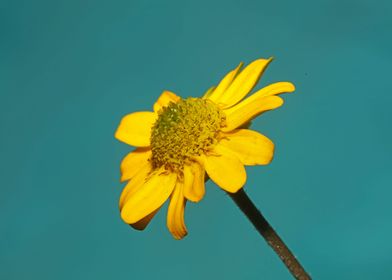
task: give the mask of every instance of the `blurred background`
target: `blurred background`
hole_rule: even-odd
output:
[[[205,199],[197,204],[189,203],[185,214],[189,235],[182,241],[173,240],[166,227],[166,205],[143,233],[135,231],[121,221],[118,210],[118,199],[124,185],[119,182],[119,166],[121,159],[133,148],[115,140],[113,134],[122,116],[133,111],[148,110],[164,88],[183,96],[199,96],[241,61],[248,62],[260,57],[276,57],[260,82],[259,87],[278,81],[291,81],[298,87],[294,94],[284,95],[285,105],[262,116],[253,122],[253,127],[273,140],[277,146],[274,161],[268,166],[248,168],[247,192],[315,279],[392,279],[391,167],[392,143],[391,119],[392,5],[389,1],[256,1],[252,0],[232,1],[37,1],[1,0],[0,5],[0,221],[0,279],[291,279],[290,274],[226,194],[209,181]]]

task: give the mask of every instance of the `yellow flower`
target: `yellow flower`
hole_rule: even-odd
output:
[[[288,82],[278,82],[258,90],[249,97],[245,98],[257,83],[261,75],[272,59],[257,59],[241,70],[243,63],[226,75],[217,86],[209,89],[203,97],[182,99],[170,91],[164,91],[153,106],[153,112],[137,112],[124,116],[114,136],[119,140],[137,148],[126,156],[121,163],[121,181],[129,181],[121,194],[119,204],[122,220],[139,230],[144,229],[166,200],[170,197],[167,218],[167,225],[174,238],[181,239],[188,233],[184,221],[184,211],[187,200],[199,202],[205,194],[205,178],[207,173],[209,178],[225,191],[234,193],[244,186],[246,179],[245,165],[264,165],[271,162],[275,146],[272,141],[258,132],[243,128],[254,118],[264,112],[281,106],[284,102],[277,94],[295,91],[294,85]]]

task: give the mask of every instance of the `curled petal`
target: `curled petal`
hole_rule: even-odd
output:
[[[168,106],[171,103],[169,102],[177,103],[180,99],[181,98],[174,93],[166,90],[162,92],[162,93],[157,100],[153,106],[154,112],[158,113],[160,109],[161,109]]]
[[[130,114],[126,115],[121,121],[119,126],[114,136],[119,140],[127,144],[138,147],[146,147],[150,145],[150,139],[151,129],[157,118],[157,114],[150,112],[137,112]]]
[[[175,188],[171,196],[170,203],[168,208],[167,221],[167,226],[172,235],[176,239],[181,239],[187,235],[187,230],[185,224],[184,218],[184,214],[186,202],[186,200],[183,194],[183,190],[184,186],[182,181],[178,180]]]
[[[225,134],[226,137],[220,141],[218,145],[223,146],[236,156],[244,165],[264,165],[270,163],[273,157],[274,145],[272,141],[263,135],[255,131],[246,129],[239,129]]]
[[[151,156],[151,149],[148,147],[139,147],[127,155],[122,161],[120,166],[121,174],[121,181],[123,182],[132,178],[138,173],[145,164],[148,164],[148,160]]]
[[[214,150],[214,155],[209,155],[204,157],[204,162],[207,174],[217,185],[223,189],[228,192],[233,193],[237,192],[241,188],[242,188],[246,181],[246,172],[244,166],[239,159],[234,156],[230,153],[220,148],[218,144]]]
[[[177,177],[176,173],[168,173],[168,174],[157,171],[152,174],[143,185],[130,195],[128,194],[121,211],[121,216],[124,221],[129,224],[133,224],[139,221],[160,207],[165,202],[172,192],[176,183]]]

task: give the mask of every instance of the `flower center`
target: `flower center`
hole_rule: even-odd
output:
[[[199,98],[182,99],[177,103],[172,102],[158,113],[158,118],[152,128],[151,137],[152,158],[151,159],[153,167],[158,168],[162,166],[173,171],[181,171],[185,163],[189,162],[193,157],[198,156],[207,151],[218,142],[218,135],[221,127],[225,125],[225,117],[223,113],[215,104],[210,101]]]

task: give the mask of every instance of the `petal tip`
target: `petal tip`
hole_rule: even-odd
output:
[[[180,240],[187,236],[188,234],[188,232],[184,232],[180,233],[175,233],[177,234],[171,233],[173,238],[176,240]]]
[[[286,82],[286,87],[285,92],[290,93],[294,92],[296,89],[295,85],[294,84],[290,82]]]
[[[262,64],[264,69],[274,60],[274,57],[272,56],[268,58],[260,58],[255,60],[254,63],[258,63],[256,64],[260,63]]]
[[[296,88],[294,84],[290,83],[290,84],[292,88],[290,92],[292,92],[296,90]]]
[[[132,216],[132,215],[128,214],[130,213],[125,213],[124,208],[125,205],[123,205],[120,211],[120,215],[122,220],[127,224],[133,224],[137,222],[137,220],[134,220]]]
[[[122,142],[132,146],[141,147],[148,147],[150,144],[150,139],[151,129],[157,117],[157,113],[146,111],[139,111],[127,115],[122,118],[118,127],[115,133],[115,138]]]
[[[148,225],[140,225],[137,223],[133,224],[129,224],[129,226],[130,226],[134,229],[139,231],[143,231],[146,227]]]

